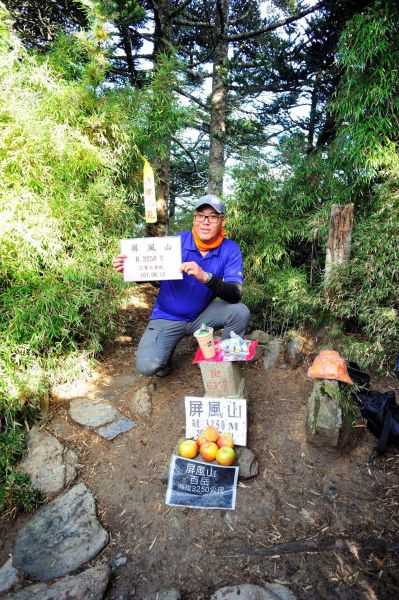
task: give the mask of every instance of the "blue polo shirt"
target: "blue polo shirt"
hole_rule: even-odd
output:
[[[193,277],[183,273],[183,279],[162,281],[157,299],[151,315],[151,319],[164,319],[182,321],[194,321],[215,297],[215,294],[202,283],[198,281]],[[197,248],[191,231],[186,231],[178,234],[181,238],[182,248],[182,262],[195,261],[203,270],[211,273],[227,282],[235,282],[242,283],[243,277],[242,255],[239,246],[231,240],[224,239],[221,245],[202,256]]]

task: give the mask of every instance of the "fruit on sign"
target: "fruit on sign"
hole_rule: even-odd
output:
[[[223,447],[219,448],[216,454],[216,460],[218,464],[225,466],[231,466],[235,459],[235,453],[233,449],[233,448],[226,446],[221,446]]]
[[[201,446],[200,449],[200,454],[203,459],[207,462],[212,462],[216,457],[218,450],[219,450],[217,444],[214,442],[207,442]]]
[[[197,439],[197,444],[199,448],[205,443],[209,442],[208,441],[203,434],[200,434]]]
[[[217,428],[214,426],[208,426],[204,431],[202,435],[210,442],[216,442],[219,436],[219,432]]]
[[[217,444],[219,448],[226,446],[232,448],[234,448],[234,441],[232,437],[232,436],[227,433],[221,433],[216,441]]]
[[[188,439],[186,439],[180,443],[178,448],[179,454],[182,457],[191,459],[196,457],[198,453],[198,448],[197,444],[194,440]]]

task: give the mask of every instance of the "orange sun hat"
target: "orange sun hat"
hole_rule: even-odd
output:
[[[311,378],[332,379],[341,381],[349,384],[353,384],[353,382],[349,375],[345,361],[338,352],[331,350],[322,350],[316,357],[307,372],[307,376]]]

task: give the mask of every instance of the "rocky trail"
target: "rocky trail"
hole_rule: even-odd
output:
[[[166,378],[148,380],[134,370],[134,351],[149,315],[155,289],[150,285],[141,286],[124,309],[124,334],[104,353],[91,382],[76,382],[55,388],[48,418],[32,431],[32,454],[41,453],[40,464],[52,467],[47,481],[49,502],[32,515],[21,515],[14,520],[1,522],[0,563],[0,594],[9,599],[82,598],[190,600],[227,600],[284,599],[390,600],[397,597],[399,586],[399,452],[391,448],[382,456],[375,455],[375,440],[359,420],[343,448],[330,449],[309,444],[305,424],[313,383],[306,378],[307,361],[293,369],[281,356],[276,368],[265,368],[264,357],[240,367],[246,383],[248,399],[248,446],[255,455],[258,465],[257,475],[239,479],[235,511],[203,510],[165,506],[166,482],[171,455],[185,431],[184,397],[205,395],[200,369],[191,362],[197,345],[194,339],[185,339],[175,351],[173,372]],[[398,381],[390,379],[372,380],[374,389],[399,391]],[[39,481],[46,480],[46,468],[33,467]],[[230,595],[219,590],[225,586],[235,586]]]

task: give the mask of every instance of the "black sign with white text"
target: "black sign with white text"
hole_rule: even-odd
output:
[[[238,474],[239,468],[231,466],[227,467],[212,463],[206,463],[187,459],[173,455],[171,463],[165,503],[169,505],[196,508],[235,509]]]

